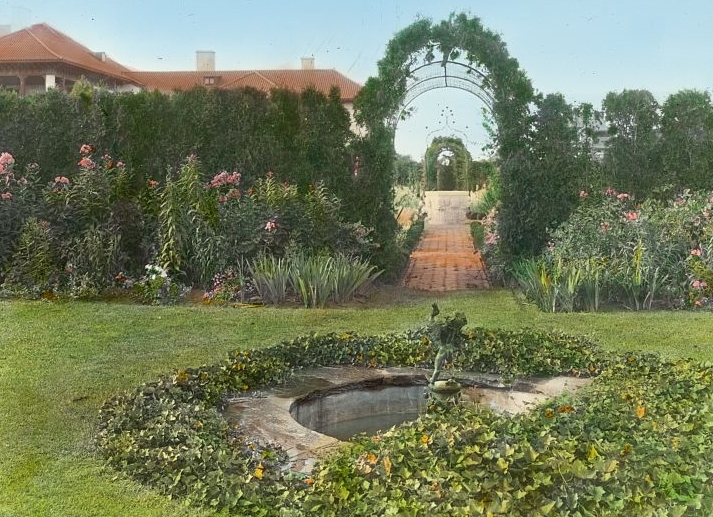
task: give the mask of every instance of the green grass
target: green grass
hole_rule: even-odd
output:
[[[109,397],[173,369],[200,365],[224,358],[229,350],[239,347],[258,347],[306,333],[357,330],[365,334],[405,330],[424,322],[435,300],[444,312],[462,310],[471,324],[512,329],[528,327],[588,336],[608,349],[656,351],[667,357],[690,357],[713,361],[713,320],[707,312],[620,312],[589,314],[546,314],[518,300],[507,290],[480,291],[437,296],[409,293],[393,287],[374,291],[368,300],[342,308],[322,309],[278,308],[232,309],[199,306],[155,307],[101,303],[0,302],[0,516],[203,516],[211,512],[185,508],[105,467],[91,444],[100,405]]]

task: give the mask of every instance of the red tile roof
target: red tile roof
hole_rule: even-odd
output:
[[[107,57],[103,60],[87,48],[61,32],[46,24],[42,23],[25,28],[0,37],[0,63],[49,63],[56,62],[70,64],[92,72],[127,81],[131,81],[124,75],[129,69]]]
[[[214,88],[228,88],[251,87],[268,92],[275,88],[284,88],[299,92],[311,87],[327,95],[333,86],[337,86],[340,91],[342,100],[346,102],[353,101],[362,86],[335,70],[323,69],[313,69],[307,70],[299,69],[291,70],[206,71],[150,72],[132,71],[126,74],[145,88],[152,90],[156,89],[163,92],[171,92],[175,90],[185,90],[196,86],[205,85],[204,78],[209,77],[215,78]]]
[[[106,57],[104,61],[90,50],[61,32],[46,24],[42,23],[0,37],[0,64],[7,63],[15,64],[28,63],[67,63],[89,71],[140,85],[146,89],[169,93],[175,90],[189,89],[195,86],[206,85],[204,77],[215,77],[214,84],[210,87],[225,88],[251,87],[267,92],[274,88],[284,88],[299,92],[311,87],[327,95],[333,86],[339,87],[343,102],[352,102],[362,86],[334,70],[320,69],[217,71],[186,71],[154,72],[134,71]]]

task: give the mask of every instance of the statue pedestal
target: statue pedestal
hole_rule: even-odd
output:
[[[436,380],[428,385],[429,392],[432,396],[440,401],[446,401],[450,399],[458,399],[459,396],[462,389],[462,385],[453,379],[448,379],[446,380]]]

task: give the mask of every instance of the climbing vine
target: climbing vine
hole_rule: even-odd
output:
[[[503,186],[512,194],[507,200],[517,200],[518,194],[527,195],[517,173],[521,162],[515,158],[527,151],[526,137],[531,121],[530,107],[535,98],[533,87],[516,60],[510,56],[500,36],[484,27],[478,18],[456,13],[437,24],[428,19],[420,19],[396,34],[387,46],[385,56],[378,62],[378,75],[368,79],[355,101],[355,118],[366,131],[366,141],[390,137],[392,144],[395,128],[389,123],[398,113],[406,95],[409,80],[413,78],[413,70],[422,65],[441,62],[444,67],[447,61],[458,61],[484,72],[482,86],[492,98],[492,120],[496,129],[493,133],[495,149],[503,171],[503,180],[511,183]],[[370,173],[391,179],[393,161],[381,158]],[[393,188],[389,181],[379,185],[386,192]],[[506,249],[515,248],[517,243],[504,242]],[[380,200],[385,201],[389,196],[382,192]],[[394,152],[384,149],[382,141],[381,152]],[[373,148],[380,148],[374,141]]]
[[[427,190],[473,190],[475,184],[470,175],[472,162],[472,158],[461,139],[453,137],[436,137],[427,150],[424,158],[426,175],[425,180]],[[447,156],[448,160],[443,160],[442,156]]]

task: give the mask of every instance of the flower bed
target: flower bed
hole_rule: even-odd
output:
[[[429,366],[436,354],[427,329],[380,336],[365,336],[353,333],[307,336],[259,350],[236,350],[220,363],[175,372],[108,401],[101,410],[97,444],[109,463],[168,495],[195,504],[227,509],[231,513],[241,515],[701,515],[710,514],[713,494],[709,480],[713,474],[713,414],[713,368],[688,361],[664,362],[654,356],[632,355],[614,359],[586,341],[557,334],[477,329],[459,336],[459,351],[454,356],[455,367],[514,377],[545,376],[560,374],[601,375],[579,395],[560,397],[526,415],[511,418],[463,407],[431,414],[372,439],[363,438],[318,466],[309,478],[282,472],[279,448],[253,442],[238,429],[230,429],[218,409],[227,394],[254,390],[280,382],[297,368],[319,365],[402,366]]]

